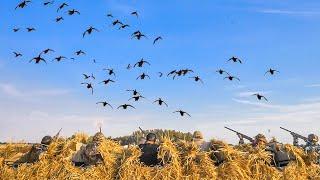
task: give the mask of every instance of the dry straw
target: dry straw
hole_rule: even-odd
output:
[[[195,144],[183,140],[179,141],[172,141],[168,135],[162,136],[158,155],[162,162],[162,166],[156,167],[149,167],[145,166],[139,162],[139,157],[141,153],[138,147],[134,146],[124,148],[114,141],[109,139],[104,139],[100,145],[99,149],[104,160],[103,163],[87,168],[78,168],[72,165],[71,160],[72,155],[79,149],[79,144],[89,142],[90,138],[84,134],[76,134],[67,139],[59,139],[55,141],[48,147],[48,151],[41,156],[39,162],[32,164],[23,164],[15,169],[7,165],[12,161],[16,160],[22,154],[28,151],[31,147],[24,144],[9,144],[0,146],[0,179],[23,179],[27,180],[40,179],[79,179],[83,180],[98,179],[122,179],[126,180],[163,179],[171,179],[178,180],[186,179],[190,180],[197,179],[223,179],[227,180],[248,179],[266,179],[270,180],[283,179],[297,180],[304,179],[320,179],[320,167],[314,163],[315,155],[312,154],[308,155],[302,150],[291,145],[285,145],[285,148],[297,158],[285,168],[279,169],[272,166],[272,159],[270,154],[262,148],[253,148],[250,146],[231,146],[220,141],[211,141],[225,157],[225,162],[216,167],[211,157],[214,152],[201,152]]]

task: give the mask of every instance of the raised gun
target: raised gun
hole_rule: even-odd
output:
[[[58,139],[59,136],[62,129],[62,127],[58,132],[53,138],[54,139]]]
[[[286,131],[290,133],[294,138],[298,138],[304,140],[306,142],[308,142],[308,138],[306,137],[291,131],[282,127],[280,127],[281,129]]]
[[[237,135],[242,137],[243,138],[247,139],[248,140],[252,143],[254,142],[254,139],[253,138],[239,132],[227,127],[223,127],[225,128],[236,133]]]
[[[139,130],[145,135],[148,134],[140,127],[139,126]]]

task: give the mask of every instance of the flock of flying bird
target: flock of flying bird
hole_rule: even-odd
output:
[[[191,69],[185,68],[187,69],[181,69],[173,70],[167,73],[167,77],[172,77],[172,79],[190,74],[195,72]],[[47,54],[55,52],[53,49],[47,48],[34,57],[28,62],[32,62],[34,61],[37,65],[41,62],[47,63],[44,57]],[[143,58],[142,58],[134,64],[128,64],[126,68],[128,71],[132,68],[142,68],[146,65],[150,66],[151,64]],[[120,29],[124,29],[130,27],[130,25],[123,23],[118,19],[114,19],[113,15],[109,13],[107,17],[113,19],[111,25]],[[215,71],[221,75],[225,75],[224,79],[231,81],[236,80],[241,81],[238,77],[234,76],[222,69]],[[128,101],[132,100],[137,101],[144,98],[136,89],[125,90],[132,93],[132,97]],[[140,40],[144,38],[148,39],[146,35],[141,32],[142,31],[137,30],[131,34],[131,39],[135,39]],[[91,26],[83,32],[82,36],[83,38],[88,35],[90,35],[94,32],[100,32],[97,28]],[[28,6],[32,2],[29,0],[24,0],[17,5],[14,9],[24,8]],[[93,95],[94,89],[93,83],[89,82],[80,83],[86,87]],[[80,11],[75,9],[71,9],[65,12],[68,16],[76,15],[80,15]],[[237,57],[234,56],[227,60],[227,62],[238,63],[243,64],[243,61]],[[152,103],[156,103],[160,106],[164,106],[168,107],[168,105],[161,97],[156,100]],[[145,73],[141,73],[135,80],[141,80],[150,79],[149,75]],[[110,68],[105,68],[101,70],[108,72],[107,75],[112,76],[116,76],[114,69]],[[123,104],[119,106],[118,105],[117,109],[122,109],[135,108],[132,104]],[[114,108],[109,102],[104,101],[100,101],[95,104],[100,104],[104,107]],[[108,78],[98,83],[106,85],[111,83],[115,83],[115,80]],[[253,94],[258,100],[262,100],[269,101],[265,96],[258,93]],[[84,80],[96,79],[92,72],[92,74],[83,74]],[[62,10],[69,6],[67,3],[62,3],[58,5],[57,12]],[[193,76],[188,77],[196,82],[204,83],[202,79],[198,76]],[[280,71],[274,69],[270,68],[270,69],[264,73],[266,74],[274,75]],[[177,110],[172,113],[178,113],[182,116],[186,115],[191,117],[190,114],[182,110]],[[52,60],[59,62],[68,57],[62,56],[57,56]],[[79,50],[73,53],[77,56],[86,55],[85,51]],[[47,1],[42,4],[45,6],[54,5],[54,0],[50,1]],[[153,41],[153,46],[160,40],[162,40],[162,36],[157,36]],[[132,11],[131,15],[139,19],[139,15],[137,11]],[[61,16],[55,17],[55,22],[59,22],[65,19]],[[24,56],[19,52],[13,52],[15,57],[18,58]],[[32,32],[37,30],[32,27],[26,27],[27,32]],[[18,32],[21,28],[13,28],[13,32]],[[163,77],[164,73],[158,71],[159,77]],[[94,59],[92,63],[97,63]],[[71,58],[69,59],[75,60],[75,58]]]

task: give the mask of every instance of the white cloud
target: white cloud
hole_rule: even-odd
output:
[[[22,98],[27,97],[34,97],[51,96],[55,96],[64,95],[69,93],[72,91],[65,89],[46,89],[38,90],[20,89],[18,88],[12,84],[6,83],[0,83],[0,91],[9,96]]]
[[[311,85],[307,85],[305,86],[311,88],[316,87],[320,87],[320,84],[309,84]]]
[[[298,11],[288,10],[272,9],[261,9],[263,10],[258,10],[258,12],[262,13],[271,14],[275,14],[292,15],[309,16],[316,15],[320,15],[320,12],[312,11]]]
[[[272,92],[270,91],[243,91],[245,92],[240,92],[236,94],[238,97],[248,97],[252,96],[252,95],[257,93],[263,95],[269,94]]]

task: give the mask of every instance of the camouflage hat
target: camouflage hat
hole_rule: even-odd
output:
[[[203,139],[203,136],[201,132],[199,131],[194,131],[193,136],[193,138],[199,139]]]
[[[100,154],[98,148],[98,144],[94,143],[90,143],[86,145],[85,150],[84,152],[87,157],[94,156]]]
[[[104,137],[103,133],[99,132],[97,133],[93,136],[93,137],[92,141],[95,142],[99,143],[103,141],[105,139],[105,135]]]
[[[308,137],[308,141],[313,142],[318,142],[318,136],[314,134],[309,134]]]
[[[53,138],[50,136],[44,136],[41,141],[41,144],[48,145],[50,145],[51,141],[52,143]]]
[[[262,142],[267,143],[266,137],[262,134],[259,134],[255,136],[255,140],[258,141]]]

